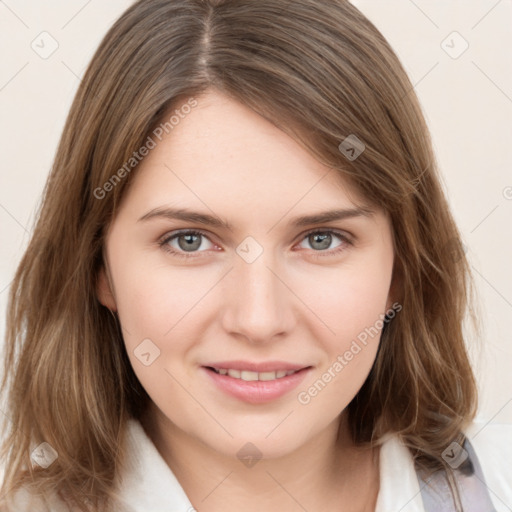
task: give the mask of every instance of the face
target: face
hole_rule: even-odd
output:
[[[101,273],[98,291],[101,302],[118,312],[128,355],[135,373],[154,403],[158,417],[219,452],[233,456],[247,440],[254,444],[269,458],[291,452],[332,426],[364,382],[376,356],[384,314],[393,302],[390,293],[393,262],[393,243],[388,216],[367,204],[334,170],[322,165],[288,136],[246,107],[210,90],[143,159],[106,238],[106,273]],[[342,212],[337,218],[309,219],[333,210]]]

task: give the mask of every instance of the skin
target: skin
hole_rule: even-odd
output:
[[[393,303],[391,291],[394,252],[392,233],[388,215],[374,207],[371,214],[298,227],[290,223],[293,218],[332,209],[354,209],[365,202],[334,170],[323,166],[286,134],[249,109],[212,89],[198,99],[198,105],[144,158],[106,236],[105,267],[98,282],[98,300],[117,313],[124,331],[125,346],[136,374],[153,401],[142,422],[148,434],[180,482],[195,508],[201,512],[232,511],[374,510],[378,489],[378,454],[375,450],[355,448],[349,438],[344,410],[364,382],[376,357],[380,332],[306,405],[296,398],[323,375],[364,329],[374,325]],[[282,360],[314,367],[307,378],[293,391],[267,404],[250,404],[217,390],[201,366],[209,362],[236,359],[255,361]],[[140,221],[145,214],[159,207],[180,207],[214,215],[232,224],[234,230],[187,221],[158,217]],[[165,251],[158,241],[180,229],[199,229],[206,233],[188,253],[184,236],[166,244],[190,258],[180,257]],[[142,364],[133,351],[148,337],[161,353],[149,366]],[[255,261],[248,263],[235,251],[248,235],[264,250]],[[248,441],[254,444],[264,457],[251,468],[242,463],[236,454]],[[321,234],[336,229],[350,241],[344,241],[331,231],[332,243],[317,241],[307,233],[313,229]]]

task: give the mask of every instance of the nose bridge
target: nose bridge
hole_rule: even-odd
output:
[[[277,276],[280,272],[276,268],[276,262],[271,251],[262,250],[255,259],[248,257],[242,252],[240,257],[236,258],[233,269],[226,284],[225,297],[225,309],[224,326],[228,331],[241,333],[252,341],[270,341],[275,335],[287,331],[291,326],[292,314],[290,300],[290,293]],[[251,246],[248,253],[254,257],[255,246]],[[245,246],[240,244],[239,250]]]

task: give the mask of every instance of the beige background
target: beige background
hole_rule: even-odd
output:
[[[472,337],[470,343],[481,390],[480,418],[491,423],[512,423],[512,351],[510,334],[512,314],[512,229],[512,8],[512,0],[436,0],[354,0],[354,4],[381,30],[399,55],[414,84],[431,130],[447,193],[457,221],[463,234],[480,298],[483,333],[480,351]],[[0,206],[0,334],[3,341],[7,290],[32,228],[35,213],[69,107],[84,70],[100,40],[114,21],[132,2],[127,0],[48,0],[44,1],[0,0],[0,112],[1,169]],[[59,47],[48,57],[53,45]]]

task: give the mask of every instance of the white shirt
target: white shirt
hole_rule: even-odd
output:
[[[124,512],[194,512],[195,510],[177,479],[137,420],[129,420],[127,440],[129,457],[121,491],[121,496],[126,505]],[[512,424],[486,424],[478,422],[474,424],[465,432],[477,455],[496,512],[512,512]],[[375,512],[425,512],[423,505],[418,481],[411,454],[395,435],[387,435],[380,451],[380,487]],[[42,512],[47,510],[35,501],[24,491],[19,491],[13,512]],[[61,503],[52,502],[50,512],[69,512]]]

